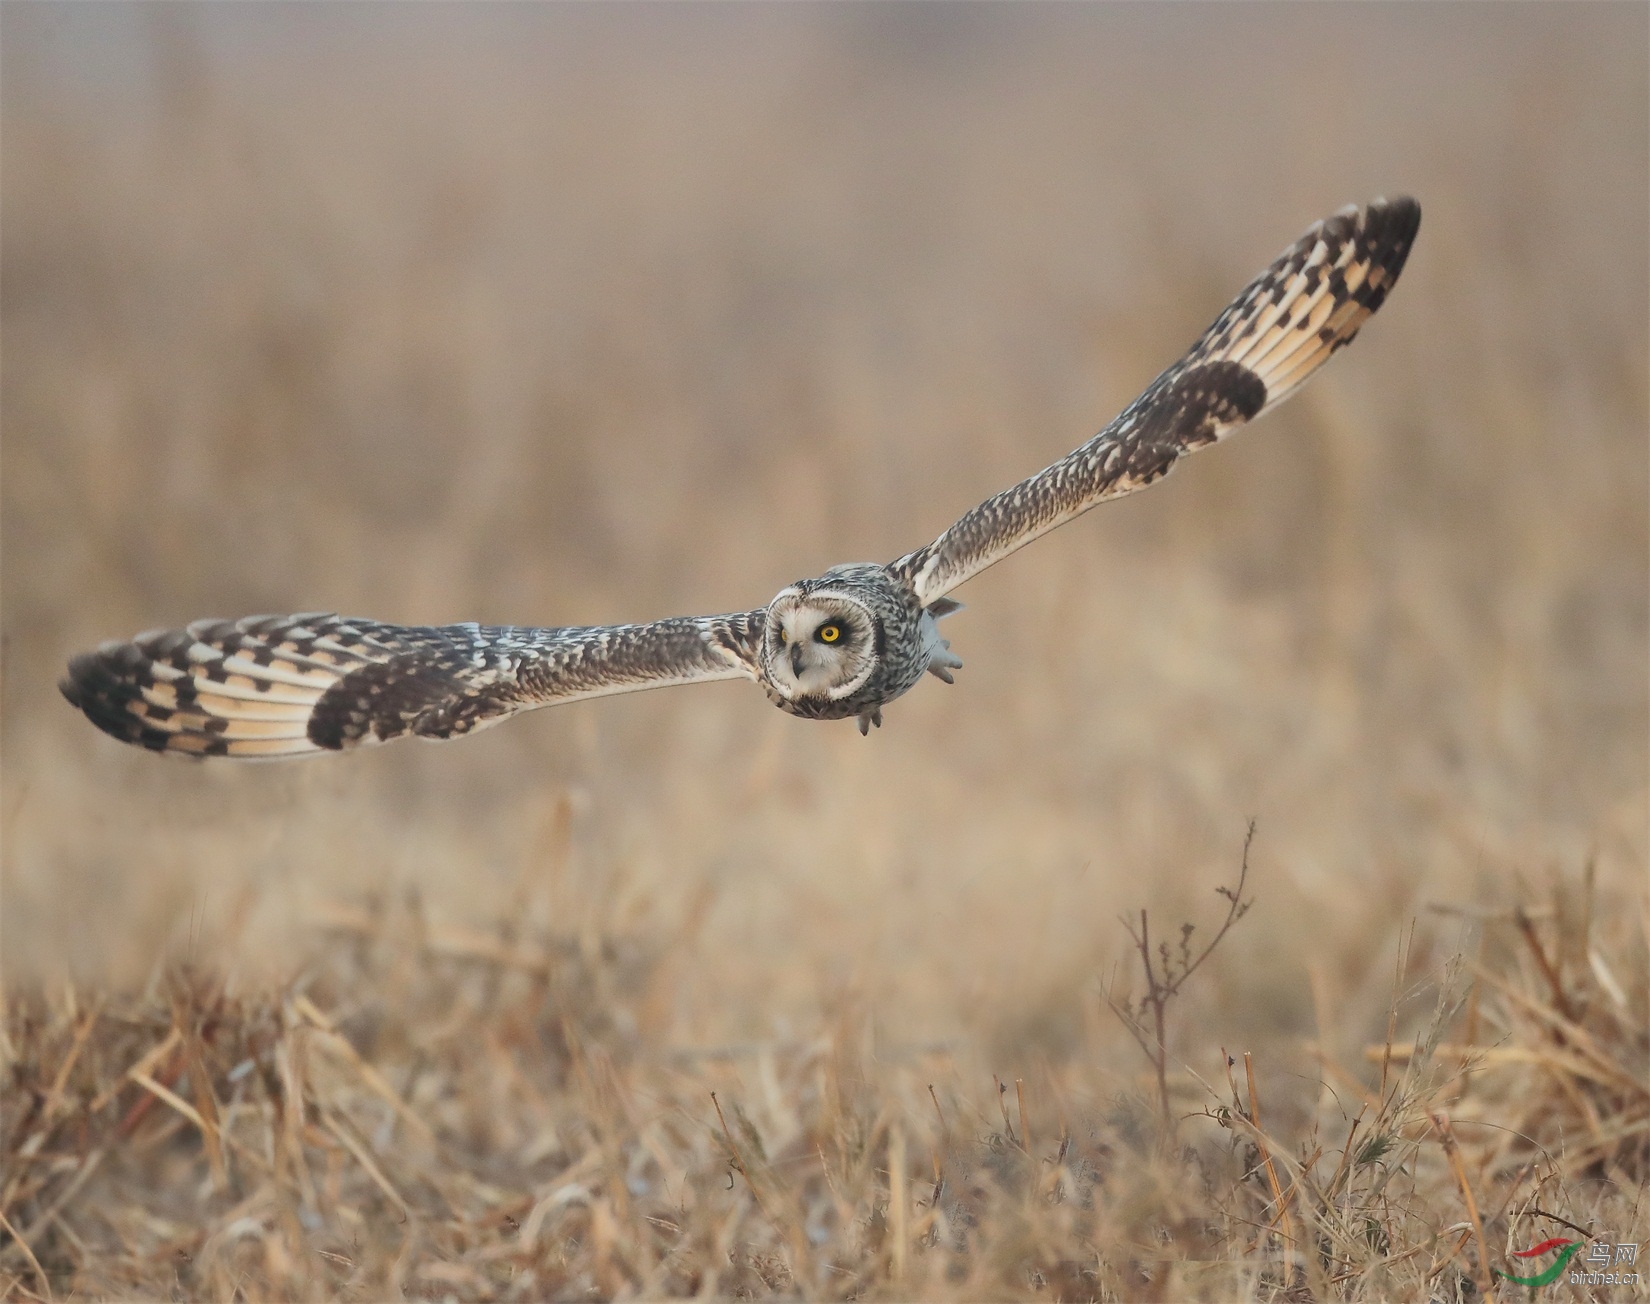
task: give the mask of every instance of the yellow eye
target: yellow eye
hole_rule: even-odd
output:
[[[782,627],[779,632],[779,638],[782,645],[788,642],[788,636],[786,631]]]
[[[817,636],[820,641],[828,644],[838,641],[841,635],[840,627],[834,623],[822,626],[818,631]]]

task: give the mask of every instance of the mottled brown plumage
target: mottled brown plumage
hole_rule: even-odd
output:
[[[891,569],[911,583],[921,602],[930,602],[1034,539],[1105,500],[1143,488],[1165,475],[1180,456],[1217,441],[1281,402],[1337,350],[1350,343],[1368,317],[1378,309],[1400,273],[1419,228],[1420,208],[1413,199],[1375,200],[1363,211],[1351,206],[1314,225],[1238,296],[1179,362],[1171,366],[1097,436],[1051,466],[972,509],[932,543],[896,561]]]
[[[768,606],[744,613],[601,627],[547,628],[479,626],[406,627],[321,614],[207,622],[110,643],[72,658],[60,690],[98,727],[119,740],[176,754],[266,758],[315,754],[411,735],[432,738],[456,737],[534,707],[673,684],[741,677],[755,679],[778,707],[806,719],[858,718],[862,732],[881,721],[881,707],[910,689],[927,671],[947,681],[960,664],[935,624],[959,606],[946,593],[1032,540],[1101,502],[1160,480],[1181,456],[1222,438],[1281,402],[1354,335],[1392,289],[1419,229],[1420,206],[1402,198],[1343,210],[1313,226],[1240,294],[1184,356],[1095,437],[1049,467],[973,508],[934,541],[887,566],[853,563],[785,588]]]

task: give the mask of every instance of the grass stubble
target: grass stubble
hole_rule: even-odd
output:
[[[1388,1035],[1349,1064],[1306,1041],[1265,1067],[1316,1084],[1317,1105],[1290,1120],[1259,1097],[1251,1053],[1191,1042],[1159,1072],[1142,1008],[1196,1021],[1197,982],[1176,982],[1176,961],[1076,988],[1069,999],[1134,1020],[1144,1063],[1081,1051],[988,1071],[974,1048],[889,1044],[853,999],[794,1041],[673,1048],[650,1029],[692,941],[681,931],[600,928],[582,935],[432,925],[416,899],[330,906],[290,982],[245,987],[223,971],[173,958],[139,992],[31,991],[7,998],[0,1150],[4,1288],[9,1298],[542,1298],[691,1297],[1162,1299],[1472,1299],[1499,1295],[1490,1273],[1512,1251],[1556,1234],[1618,1242],[1643,1240],[1650,1155],[1650,1059],[1641,914],[1594,899],[1587,880],[1493,915],[1476,912],[1473,947],[1424,966],[1403,949],[1392,978]],[[1557,1286],[1556,1298],[1611,1297]]]
[[[1610,198],[1643,195],[1643,74],[1633,11],[1275,11],[987,11],[931,46],[912,15],[772,10],[739,31],[687,9],[637,25],[579,10],[514,10],[487,42],[480,10],[422,11],[442,31],[366,47],[351,24],[230,68],[192,45],[184,9],[158,9],[154,95],[52,80],[30,63],[83,11],[12,6],[6,14],[4,245],[4,1029],[0,1047],[0,1294],[21,1299],[741,1296],[1105,1299],[1478,1299],[1512,1252],[1556,1235],[1642,1243],[1650,1120],[1645,895],[1644,233]],[[392,619],[605,621],[743,602],[841,555],[884,556],[1091,432],[1310,217],[1387,185],[1416,191],[1428,223],[1399,293],[1348,357],[1260,432],[978,581],[957,698],[916,692],[873,743],[807,730],[719,689],[576,706],[458,746],[251,772],[166,767],[95,738],[49,690],[69,650],[151,624],[315,603]],[[681,55],[668,23],[713,25]],[[1559,1283],[1544,1298],[1611,1297]]]

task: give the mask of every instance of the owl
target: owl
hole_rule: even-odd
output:
[[[1379,309],[1400,274],[1418,230],[1421,210],[1412,198],[1348,207],[1315,224],[1236,297],[1192,347],[1104,429],[1067,456],[968,511],[936,539],[888,564],[848,563],[786,586],[766,605],[749,611],[599,627],[403,626],[321,613],[204,621],[106,644],[72,658],[60,690],[93,724],[116,739],[157,751],[196,756],[276,758],[324,754],[408,736],[440,740],[463,735],[531,709],[613,694],[719,679],[753,679],[780,710],[811,720],[855,719],[862,734],[882,722],[882,709],[930,674],[949,684],[960,662],[938,624],[961,606],[949,594],[973,576],[1101,502],[1146,487],[1166,475],[1182,455],[1218,441],[1290,396]]]

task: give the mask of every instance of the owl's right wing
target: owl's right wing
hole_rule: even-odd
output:
[[[439,739],[462,735],[526,710],[587,698],[707,680],[756,676],[764,613],[760,611],[602,627],[540,628],[481,626],[407,627],[323,614],[197,622],[183,629],[150,632],[127,642],[111,642],[73,658],[59,689],[96,726],[119,740],[155,750],[189,755],[272,758],[318,754],[410,735]]]
[[[932,543],[894,562],[889,570],[910,584],[924,606],[1021,547],[1103,501],[1145,487],[1165,475],[1180,456],[1221,439],[1287,398],[1337,350],[1347,345],[1382,303],[1401,272],[1420,225],[1420,207],[1413,199],[1402,197],[1344,209],[1312,226],[1234,300],[1179,362],[1165,370],[1146,391],[1095,437],[1058,462],[970,510]]]

